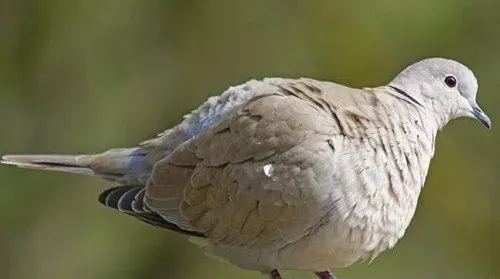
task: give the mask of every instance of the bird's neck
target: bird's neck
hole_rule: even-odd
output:
[[[451,100],[447,96],[434,94],[431,87],[425,84],[419,84],[408,81],[405,82],[404,77],[394,80],[388,85],[392,90],[397,92],[401,92],[407,95],[409,99],[428,112],[431,120],[436,125],[436,131],[442,129],[456,114],[452,109],[454,106],[450,104]]]
[[[431,99],[426,97],[425,105],[428,111],[430,117],[436,125],[437,130],[441,130],[449,121],[453,119],[456,114],[452,108],[455,107],[450,104],[450,100],[441,95]]]

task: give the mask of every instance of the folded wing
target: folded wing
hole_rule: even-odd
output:
[[[305,86],[288,88],[284,86],[276,86],[276,92],[257,96],[229,114],[222,120],[206,129],[197,136],[181,145],[170,155],[156,164],[146,187],[145,201],[148,207],[170,222],[185,230],[198,232],[215,242],[227,246],[268,247],[272,245],[281,246],[302,237],[312,230],[328,209],[323,207],[328,199],[333,199],[325,188],[332,176],[327,174],[333,169],[332,150],[327,140],[332,136],[339,133],[339,127],[332,114],[332,106],[329,111],[313,100],[321,98],[321,90]]]

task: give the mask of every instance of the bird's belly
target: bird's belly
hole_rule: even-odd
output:
[[[359,241],[359,237],[363,233],[352,229],[338,227],[324,227],[315,234],[303,238],[278,249],[251,249],[234,247],[230,248],[221,246],[214,246],[213,243],[205,243],[201,245],[205,247],[206,254],[224,261],[229,262],[241,268],[261,271],[265,272],[274,269],[294,269],[320,271],[345,267],[352,264],[361,258],[369,256],[367,249],[370,249],[368,245]]]
[[[228,262],[241,268],[266,272],[275,269],[289,269],[304,270],[321,271],[348,266],[364,255],[360,251],[349,249],[344,251],[342,245],[336,245],[332,242],[324,244],[321,236],[314,240],[305,240],[292,243],[281,249],[252,249],[233,247],[231,248],[214,246],[213,243],[203,243],[204,249],[207,256],[216,258],[225,262]],[[339,239],[339,242],[343,241]]]
[[[396,225],[371,222],[360,225],[359,221],[339,218],[344,213],[336,212],[330,221],[314,232],[294,242],[279,248],[254,249],[218,246],[208,241],[204,244],[206,253],[217,258],[227,261],[242,268],[255,270],[266,271],[273,269],[297,269],[318,271],[346,267],[363,258],[371,260],[379,254],[395,245],[398,240],[402,237],[407,226],[401,222]],[[411,219],[411,217],[402,217],[402,219]],[[380,217],[380,220],[387,217]]]
[[[340,268],[348,266],[360,259],[371,259],[375,257],[383,251],[393,246],[404,233],[399,231],[386,231],[382,232],[375,226],[368,225],[364,227],[354,227],[346,222],[338,222],[338,219],[333,222],[324,226],[314,234],[300,240],[280,250],[279,259],[284,268],[293,268],[314,270],[319,271],[334,268]]]
[[[339,268],[348,266],[360,259],[372,260],[382,252],[393,247],[404,234],[415,212],[418,192],[406,195],[398,201],[383,194],[372,196],[359,196],[351,200],[346,198],[339,201],[329,214],[330,218],[319,229],[303,238],[279,250],[277,256],[277,266],[284,268],[316,270],[316,271],[334,268]],[[382,189],[386,185],[379,185]]]

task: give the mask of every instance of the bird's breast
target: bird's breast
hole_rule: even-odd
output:
[[[342,249],[355,251],[364,253],[367,257],[374,257],[381,252],[394,246],[397,241],[403,236],[414,214],[421,189],[425,181],[429,165],[433,152],[433,147],[425,135],[416,130],[401,136],[401,131],[378,129],[378,137],[355,139],[339,138],[334,140],[333,144],[337,146],[333,159],[336,163],[333,171],[332,190],[334,195],[339,197],[336,206],[331,209],[335,211],[329,225],[333,227],[326,230],[335,232],[334,236],[327,233],[322,237],[331,238],[333,243],[340,237],[346,240],[339,242]]]

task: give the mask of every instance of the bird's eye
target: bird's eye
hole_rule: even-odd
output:
[[[445,77],[444,81],[447,86],[451,88],[455,87],[457,83],[457,81],[455,77],[451,75],[449,75]]]

